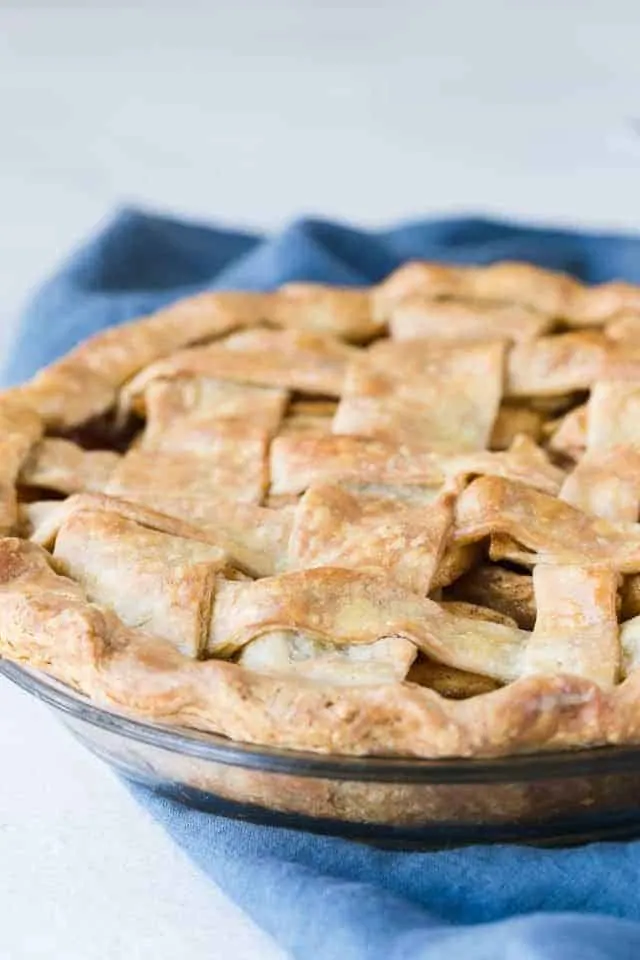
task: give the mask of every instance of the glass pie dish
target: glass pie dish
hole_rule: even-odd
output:
[[[572,844],[598,839],[620,839],[640,834],[640,746],[610,747],[569,752],[523,755],[504,759],[439,761],[329,756],[248,745],[207,733],[152,725],[103,708],[45,674],[0,659],[0,674],[48,705],[82,743],[124,777],[179,802],[223,816],[335,835],[382,845],[429,848],[470,843],[507,842],[546,844]]]
[[[345,288],[300,282],[271,291],[205,291],[97,334],[0,397],[0,655],[20,665],[2,671],[56,708],[78,737],[123,773],[177,799],[218,812],[382,842],[437,844],[489,840],[566,841],[635,830],[640,769],[640,286],[613,281],[590,286],[524,262],[465,266],[418,261],[405,264],[374,287]],[[45,670],[74,691],[26,671]]]

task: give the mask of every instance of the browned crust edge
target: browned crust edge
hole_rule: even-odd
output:
[[[640,738],[640,670],[633,671],[624,682],[607,693],[589,681],[570,676],[536,676],[520,679],[504,688],[463,701],[448,701],[432,691],[408,683],[357,688],[333,687],[259,675],[222,661],[192,662],[161,641],[124,627],[113,614],[86,602],[76,585],[49,572],[51,579],[30,581],[26,572],[38,547],[12,538],[0,541],[0,580],[4,599],[0,606],[0,655],[50,672],[96,700],[152,720],[217,732],[237,740],[339,754],[392,754],[418,757],[495,756],[532,751],[639,742]],[[204,300],[197,299],[94,337],[37,375],[33,381],[4,395],[1,399],[22,401],[49,426],[65,427],[102,412],[114,403],[117,391],[134,369],[183,344],[223,335],[247,322],[236,303],[221,300],[205,318],[199,311]],[[640,304],[640,289],[617,283],[589,289],[565,278],[546,274],[550,300],[565,305],[565,318],[577,325],[602,324],[623,307]],[[394,283],[402,297],[407,274],[400,271],[379,289],[393,299]],[[118,348],[113,354],[114,339],[121,338],[131,350],[125,359]],[[460,273],[446,277],[445,289],[468,280]],[[162,331],[164,344],[159,352],[150,344]],[[111,368],[101,371],[101,358],[110,359]],[[251,322],[257,306],[251,302]]]
[[[224,661],[191,661],[169,644],[124,626],[113,613],[87,602],[77,584],[52,572],[46,552],[34,545],[11,537],[0,541],[0,653],[8,659],[42,669],[108,707],[120,709],[152,721],[210,731],[244,742],[342,755],[389,755],[429,758],[495,756],[536,751],[640,742],[640,670],[634,670],[622,684],[607,693],[591,682],[572,676],[534,676],[520,679],[506,687],[462,701],[447,700],[431,690],[408,683],[355,687],[339,687],[260,675]]]

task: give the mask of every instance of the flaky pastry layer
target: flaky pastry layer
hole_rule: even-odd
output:
[[[567,276],[516,262],[480,267],[413,262],[374,288],[336,288],[314,283],[291,283],[274,292],[206,292],[95,336],[0,398],[0,654],[50,672],[96,701],[160,722],[195,727],[241,740],[325,752],[426,757],[475,756],[639,741],[640,586],[640,290],[618,281],[590,288]]]
[[[167,642],[123,625],[113,613],[86,601],[80,586],[53,572],[43,551],[35,545],[9,538],[0,543],[0,649],[3,655],[45,670],[106,706],[131,712],[160,723],[190,726],[246,741],[291,748],[343,754],[393,754],[420,757],[477,756],[636,742],[640,739],[640,716],[636,704],[640,689],[640,670],[634,668],[623,683],[606,691],[593,681],[570,675],[526,676],[505,687],[462,701],[451,700],[410,682],[347,687],[262,675],[220,660],[195,661],[186,657]]]

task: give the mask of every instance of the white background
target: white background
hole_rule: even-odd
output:
[[[279,0],[178,2],[45,4],[0,0],[0,347],[7,342],[20,304],[31,287],[117,203],[132,202],[221,222],[272,229],[303,212],[374,223],[421,214],[464,211],[635,229],[640,219],[640,101],[640,6],[620,0],[390,0],[376,4]],[[42,709],[2,682],[0,696],[0,954],[4,960],[81,960],[272,959],[281,955],[175,848],[133,804],[110,773],[76,746]]]

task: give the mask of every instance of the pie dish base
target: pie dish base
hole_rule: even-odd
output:
[[[617,747],[551,754],[535,754],[495,760],[429,761],[325,756],[239,744],[214,735],[150,725],[101,708],[46,675],[0,659],[0,673],[47,704],[84,745],[128,779],[189,806],[236,819],[310,831],[403,848],[433,848],[476,843],[508,842],[561,845],[604,839],[622,839],[640,835],[640,747]]]

